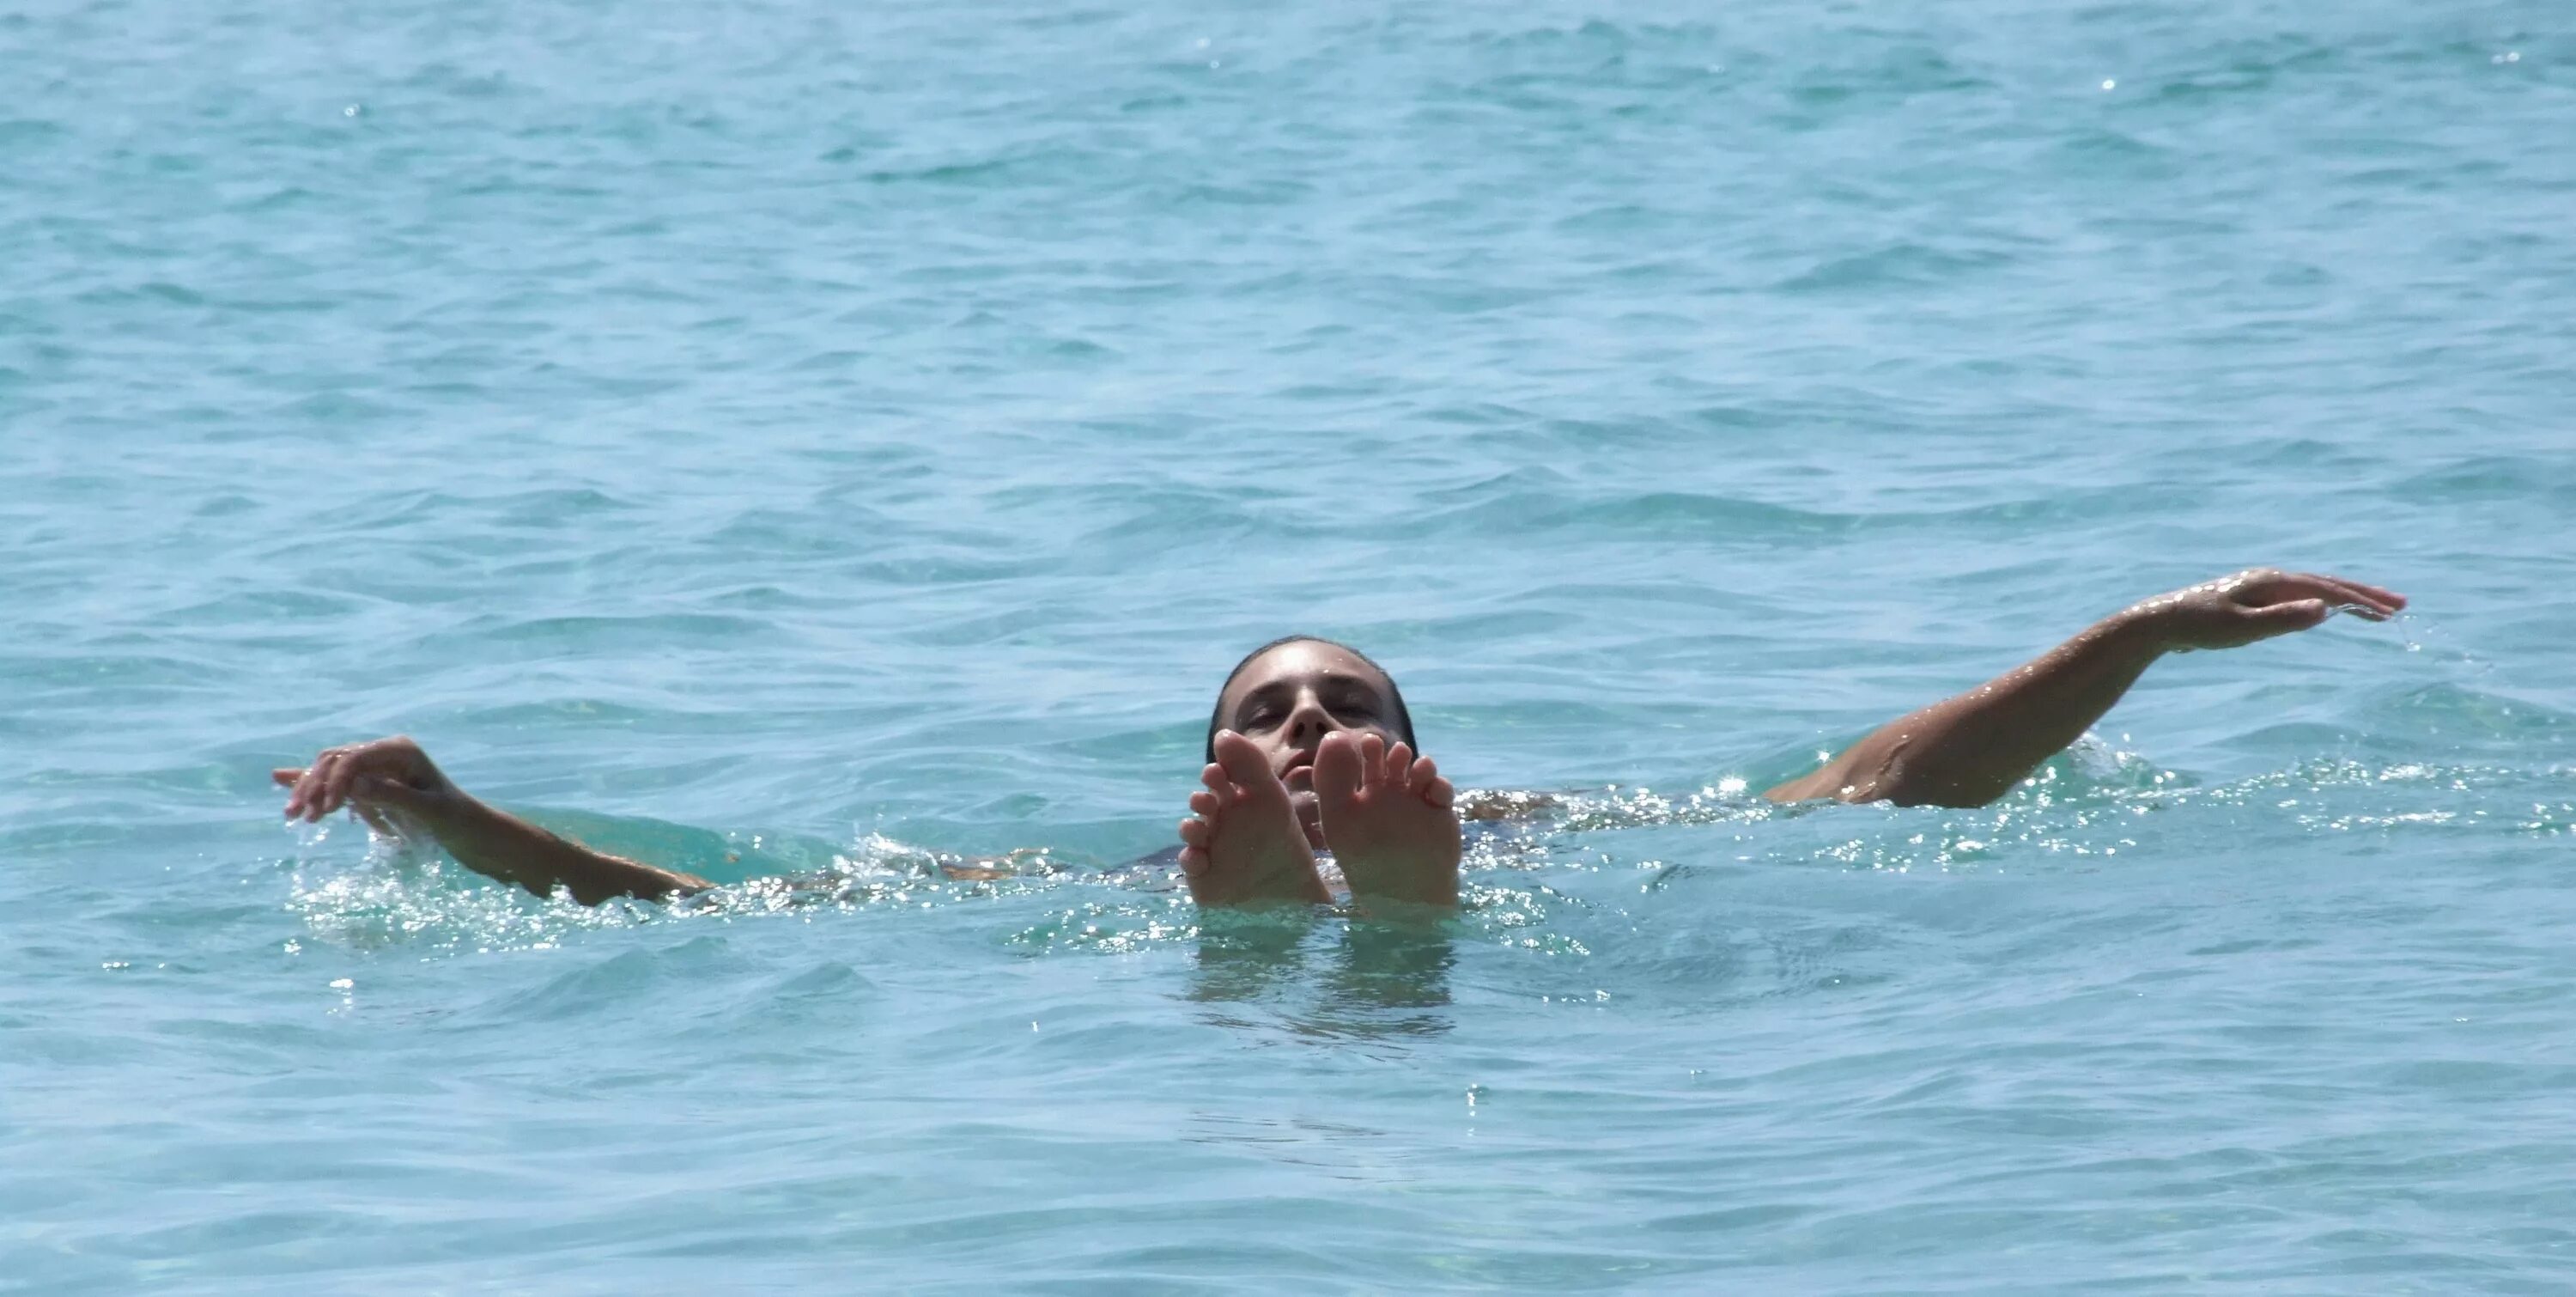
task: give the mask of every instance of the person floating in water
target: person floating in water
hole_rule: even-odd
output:
[[[1177,859],[1194,899],[1203,906],[1334,902],[1315,853],[1330,851],[1359,906],[1455,907],[1463,838],[1454,788],[1420,747],[1393,677],[1359,651],[1319,637],[1293,636],[1256,649],[1223,682],[1210,721],[1201,789],[1191,795]],[[1812,772],[1767,790],[1765,798],[1974,807],[1992,801],[2082,734],[2163,654],[2236,647],[2318,626],[2339,610],[2382,622],[2407,606],[2403,595],[2343,578],[2258,568],[2149,599],[2105,618],[2047,653],[1975,689],[1893,719]],[[485,804],[453,785],[412,739],[396,737],[324,750],[308,767],[275,770],[274,779],[289,790],[285,816],[313,821],[350,807],[381,829],[426,835],[466,867],[546,896],[559,887],[585,905],[623,896],[657,900],[714,886],[704,878],[596,851]]]

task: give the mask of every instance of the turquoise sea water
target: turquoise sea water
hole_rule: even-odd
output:
[[[2563,6],[2537,3],[1233,6],[135,3],[17,0],[0,28],[0,1291],[1368,1290],[2562,1292],[2576,1282],[2576,670],[2566,653],[2576,544],[2576,44]],[[1570,793],[1560,816],[1480,846],[1450,930],[1201,919],[1160,873],[1118,868],[1171,840],[1218,677],[1243,649],[1295,629],[1349,637],[1402,679],[1429,749],[1463,785]],[[2133,598],[2258,562],[2344,571],[2412,594],[2416,616],[2162,664],[2081,749],[1987,810],[1767,809],[1742,795],[1902,710],[1980,681]],[[734,882],[696,909],[550,904],[369,843],[359,827],[282,828],[268,767],[403,730],[471,789],[577,835]],[[1046,847],[1004,882],[946,882],[934,860]]]

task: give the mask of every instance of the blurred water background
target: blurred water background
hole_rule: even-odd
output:
[[[2576,667],[2567,655],[2576,510],[2576,42],[2561,4],[2231,3],[816,4],[0,1],[0,1291],[1374,1290],[2564,1292],[2576,1278]],[[1394,669],[1431,750],[1463,785],[1567,793],[1558,815],[1481,844],[1450,930],[1200,918],[1160,872],[1119,867],[1170,842],[1218,677],[1243,649],[1292,629],[1346,636]],[[2162,664],[2084,746],[1990,809],[1770,811],[1743,795],[1898,712],[1984,679],[2131,599],[2256,562],[2341,571],[2412,594],[2416,616]],[[578,910],[369,843],[360,827],[281,828],[267,768],[388,731],[414,733],[466,787],[571,832],[732,882],[704,905]],[[1014,877],[950,882],[940,857],[1027,847]]]

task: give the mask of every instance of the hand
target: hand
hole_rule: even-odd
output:
[[[385,809],[418,813],[438,799],[456,794],[456,790],[415,741],[403,735],[331,748],[320,753],[308,769],[280,768],[273,771],[273,780],[291,790],[285,808],[286,818],[316,821],[352,803],[374,822],[374,810]]]
[[[2318,626],[2337,611],[2347,611],[2370,621],[2384,621],[2406,607],[2407,599],[2395,592],[2331,576],[2257,568],[2146,600],[2118,615],[2120,620],[2148,628],[2160,650],[2178,650],[2230,648]]]

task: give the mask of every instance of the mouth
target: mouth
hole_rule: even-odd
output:
[[[1293,759],[1280,775],[1283,785],[1291,791],[1311,791],[1313,772],[1311,758],[1301,756]]]

